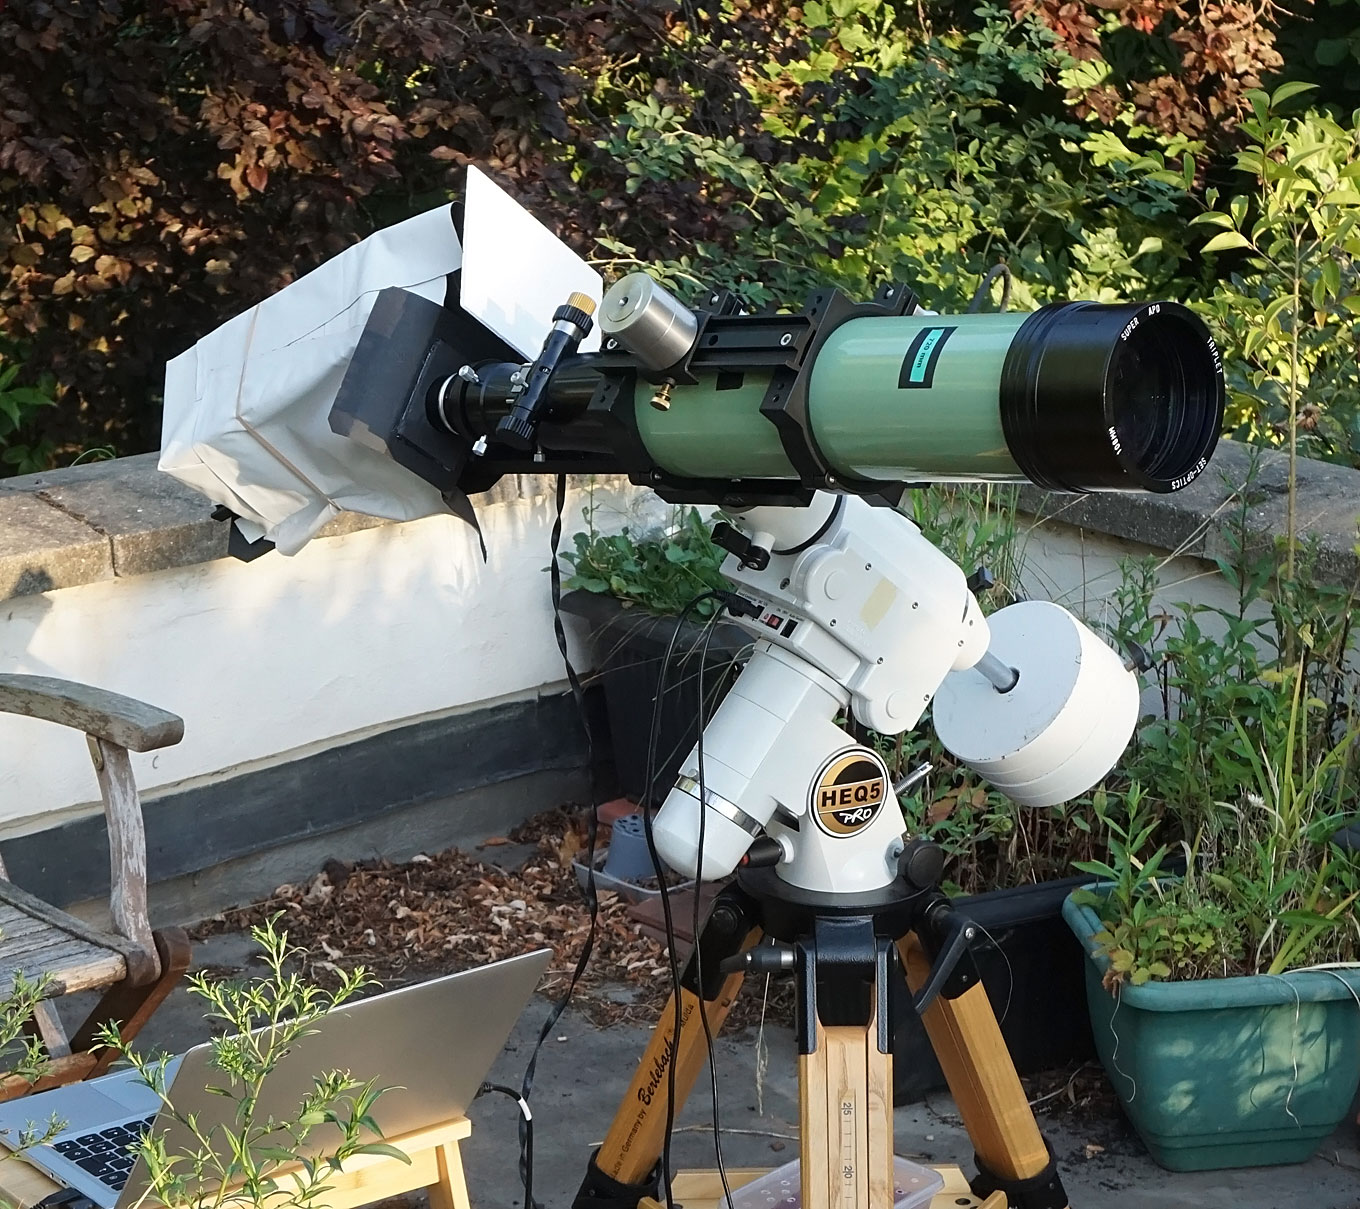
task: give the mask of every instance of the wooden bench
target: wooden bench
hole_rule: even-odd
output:
[[[45,1074],[35,1082],[0,1072],[0,1101],[102,1074],[117,1056],[113,1050],[98,1051],[96,1037],[103,1025],[115,1022],[124,1041],[130,1041],[181,978],[189,963],[190,943],[182,929],[151,930],[147,913],[145,832],[129,751],[145,752],[173,745],[183,737],[183,722],[178,716],[122,695],[75,683],[41,676],[0,674],[0,712],[23,715],[78,729],[86,734],[107,821],[111,876],[110,912],[112,932],[93,927],[12,884],[0,858],[0,972],[8,992],[15,971],[32,980],[45,979],[46,1000],[79,991],[105,990],[91,1014],[69,1039],[49,1001],[40,1004],[31,1025],[50,1059]]]

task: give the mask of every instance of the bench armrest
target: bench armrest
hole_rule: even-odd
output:
[[[183,721],[177,715],[121,694],[78,683],[36,675],[0,674],[0,712],[24,715],[74,728],[132,751],[143,752],[166,747],[179,742],[183,736]]]
[[[124,695],[73,682],[43,676],[0,674],[0,712],[29,716],[84,731],[89,744],[107,820],[111,875],[110,910],[116,931],[142,954],[135,969],[148,982],[159,975],[159,962],[148,920],[146,846],[141,804],[127,751],[145,752],[173,745],[183,738],[183,720],[176,715]],[[133,974],[134,954],[129,956],[129,974]]]

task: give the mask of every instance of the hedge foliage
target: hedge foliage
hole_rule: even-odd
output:
[[[1336,111],[1343,134],[1360,88],[1357,0],[1324,0],[1311,18],[1222,0],[1016,0],[1013,9],[867,0],[503,0],[495,5],[416,0],[12,0],[0,6],[0,457],[22,470],[104,445],[124,454],[157,446],[162,365],[204,333],[366,234],[447,197],[452,167],[480,162],[608,274],[655,261],[682,288],[729,283],[756,301],[791,300],[823,279],[862,293],[887,276],[909,281],[937,307],[960,306],[988,265],[1004,258],[1017,276],[1019,306],[1060,296],[1209,295],[1230,264],[1199,255],[1211,231],[1186,227],[1212,187],[1250,199],[1252,181],[1234,165],[1255,86],[1279,82],[1283,59],[1326,85],[1311,101]],[[1274,421],[1251,415],[1246,427],[1270,437]],[[1337,257],[1343,284],[1354,280],[1354,262]]]

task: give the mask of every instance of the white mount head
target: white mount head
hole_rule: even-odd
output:
[[[887,736],[915,727],[933,698],[936,731],[945,747],[1023,805],[1052,805],[1084,791],[1108,771],[1131,737],[1139,704],[1136,678],[1106,644],[1067,611],[1046,602],[1025,602],[984,617],[960,570],[903,515],[851,497],[820,494],[808,509],[760,507],[743,513],[736,524],[753,546],[769,552],[769,563],[757,569],[729,556],[722,571],[760,611],[740,622],[758,637],[752,658],[703,732],[703,766],[696,745],[655,821],[656,844],[667,863],[687,875],[713,879],[731,874],[757,836],[768,833],[781,848],[777,874],[791,885],[820,892],[855,894],[879,889],[895,879],[904,826],[883,760],[836,724],[848,708],[857,721]],[[701,782],[706,811],[702,854],[699,848]]]

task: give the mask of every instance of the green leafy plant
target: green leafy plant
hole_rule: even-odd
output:
[[[1213,907],[1190,910],[1167,903],[1163,889],[1168,848],[1164,843],[1148,854],[1154,838],[1160,830],[1160,820],[1147,808],[1141,788],[1136,783],[1112,805],[1108,794],[1099,794],[1095,810],[1108,846],[1108,860],[1074,861],[1074,868],[1102,879],[1100,890],[1076,890],[1072,897],[1079,903],[1096,907],[1105,926],[1095,937],[1110,962],[1103,981],[1109,990],[1127,980],[1137,986],[1153,978],[1169,978],[1188,952],[1200,955],[1212,948],[1224,921]]]
[[[1318,734],[1309,723],[1310,713],[1326,713],[1326,703],[1307,694],[1303,662],[1289,671],[1267,669],[1262,678],[1277,691],[1262,714],[1264,737],[1253,737],[1241,721],[1232,721],[1233,740],[1250,772],[1236,800],[1204,820],[1197,833],[1181,841],[1186,866],[1183,874],[1166,876],[1167,843],[1149,851],[1163,828],[1139,790],[1129,792],[1124,818],[1100,811],[1109,859],[1078,862],[1076,867],[1101,879],[1098,889],[1078,892],[1078,901],[1095,907],[1105,927],[1096,936],[1110,962],[1104,981],[1112,990],[1126,979],[1137,986],[1150,978],[1183,979],[1259,973],[1277,974],[1311,964],[1355,960],[1360,954],[1360,927],[1351,911],[1360,894],[1360,858],[1332,842],[1337,830],[1356,815],[1353,778],[1360,727],[1351,722],[1336,738]]]
[[[595,528],[595,507],[586,509],[588,529],[573,536],[574,549],[560,555],[573,569],[563,586],[611,596],[659,615],[678,615],[697,594],[731,587],[719,571],[727,552],[713,543],[710,528],[695,509],[677,510],[672,523],[663,534],[637,538],[627,527],[615,534],[606,534]],[[717,601],[704,600],[691,611],[693,616],[710,617],[716,611]]]
[[[42,409],[54,406],[55,381],[50,374],[44,375],[37,386],[21,385],[18,380],[24,368],[13,347],[0,340],[0,474],[23,474],[45,469],[49,464],[54,448],[50,441],[31,435],[33,422]]]
[[[38,1006],[46,997],[47,978],[30,979],[17,969],[12,972],[10,986],[0,998],[0,1071],[33,1083],[45,1073],[49,1064],[45,1049],[40,1039],[29,1031],[28,1027]]]
[[[310,1033],[322,1015],[375,983],[362,968],[340,973],[334,989],[322,989],[288,968],[300,954],[278,927],[278,916],[251,929],[252,938],[261,946],[265,973],[247,981],[213,981],[202,973],[191,977],[188,990],[206,1003],[205,1017],[226,1027],[226,1034],[212,1038],[211,1066],[222,1079],[207,1089],[233,1104],[224,1124],[209,1127],[195,1114],[177,1109],[167,1078],[168,1055],[150,1059],[122,1045],[115,1027],[106,1028],[100,1041],[118,1050],[192,1139],[183,1150],[172,1150],[163,1134],[148,1134],[136,1148],[148,1168],[149,1196],[166,1206],[273,1206],[303,1209],[323,1203],[329,1177],[350,1157],[371,1153],[410,1161],[399,1149],[383,1141],[371,1111],[384,1089],[339,1070],[319,1072],[291,1114],[279,1120],[258,1108],[263,1085],[296,1042]],[[317,1157],[299,1158],[315,1129],[332,1126],[339,1136]]]
[[[1281,108],[1312,86],[1295,80],[1269,93],[1256,89],[1247,94],[1253,114],[1241,124],[1248,144],[1236,155],[1236,170],[1255,185],[1223,199],[1214,187],[1206,191],[1207,210],[1192,221],[1216,229],[1203,251],[1228,255],[1229,270],[1202,308],[1223,334],[1232,403],[1229,425],[1244,435],[1285,445],[1290,455],[1286,573],[1292,575],[1297,459],[1300,453],[1347,460],[1360,456],[1360,326],[1360,110],[1353,114],[1348,128],[1322,112],[1287,117]]]
[[[734,288],[755,304],[787,303],[828,282],[863,297],[886,279],[908,282],[935,308],[958,311],[967,303],[980,276],[999,259],[1008,262],[1018,278],[1017,299],[1022,307],[1070,295],[1104,299],[1163,290],[1179,264],[1176,216],[1189,211],[1183,183],[1163,181],[1094,155],[1082,145],[1099,127],[1077,121],[1056,98],[1055,85],[1068,60],[1042,26],[986,4],[976,9],[974,29],[908,31],[900,11],[874,0],[804,5],[787,42],[746,84],[764,113],[764,137],[735,138],[697,130],[692,109],[649,96],[633,100],[602,148],[629,173],[628,189],[643,198],[674,181],[722,201],[723,213],[738,234],[726,244],[698,239],[681,263],[668,256],[666,269]],[[636,256],[629,233],[645,220],[645,206],[605,245],[618,256]],[[773,141],[779,154],[760,154]]]
[[[18,1079],[31,1086],[49,1071],[51,1064],[44,1045],[31,1029],[34,1013],[47,994],[49,978],[30,979],[17,969],[12,972],[8,990],[0,995],[0,1075],[6,1080]],[[53,1114],[44,1123],[28,1122],[16,1135],[4,1138],[5,1149],[0,1161],[8,1161],[35,1146],[46,1144],[65,1127],[65,1122]]]

